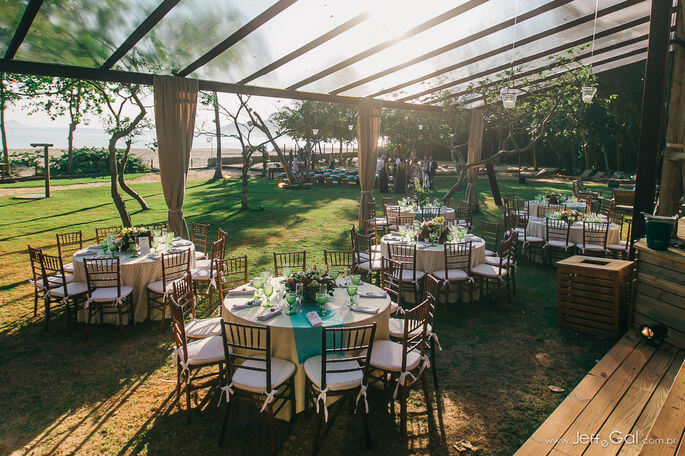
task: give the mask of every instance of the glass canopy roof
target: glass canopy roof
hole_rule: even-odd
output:
[[[595,28],[595,0],[447,0],[418,2],[414,0],[243,0],[239,2],[191,0],[0,0],[0,52],[6,57],[0,61],[0,71],[8,67],[8,60],[75,67],[108,71],[174,75],[248,87],[270,88],[295,97],[302,93],[328,94],[330,100],[342,97],[370,97],[412,103],[431,103],[440,91],[462,92],[469,84],[507,69],[513,64],[524,72],[548,65],[547,56],[563,53],[567,48],[590,44]],[[594,53],[595,72],[645,59],[649,19],[651,0],[599,0]],[[589,49],[584,49],[583,63],[589,63]]]

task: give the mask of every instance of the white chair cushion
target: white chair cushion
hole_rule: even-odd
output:
[[[240,389],[257,393],[263,393],[266,389],[266,373],[242,368],[238,368],[234,373],[232,379],[234,386]],[[287,380],[295,373],[296,367],[294,363],[283,359],[271,357],[271,388],[276,388]],[[242,366],[265,368],[265,361],[255,360],[251,359],[244,362]]]
[[[332,391],[340,391],[352,389],[360,386],[363,379],[363,372],[359,370],[348,372],[330,372],[326,374],[326,384],[328,389]],[[304,364],[305,373],[309,379],[317,388],[321,389],[321,379],[322,357],[319,355],[307,359]],[[328,363],[328,367],[332,370],[360,368],[358,363],[355,359],[354,361],[347,361]]]
[[[486,264],[494,266],[499,266],[500,262],[500,257],[498,256],[494,256],[490,257],[485,257],[486,263]],[[507,266],[509,264],[509,260],[508,259],[504,261],[503,266]]]
[[[98,302],[106,302],[113,301],[118,298],[117,294],[118,292],[117,287],[102,287],[94,289],[91,293],[91,297],[93,301]],[[132,293],[133,289],[131,286],[126,285],[122,285],[120,289],[121,297],[125,297]]]
[[[548,245],[555,248],[559,248],[568,249],[574,247],[575,245],[574,243],[569,241],[568,244],[565,244],[564,241],[554,240],[550,240],[547,242],[547,246]]]
[[[191,342],[187,344],[189,361],[189,365],[198,365],[208,363],[217,362],[225,360],[225,356],[223,344],[223,340],[221,336],[212,336]],[[183,357],[183,352],[182,348],[177,348],[176,351],[181,359]]]
[[[195,252],[195,256],[196,260],[201,260],[206,258],[206,254],[203,252],[196,250]]]
[[[184,324],[186,337],[193,339],[201,339],[213,336],[222,336],[221,327],[221,317],[215,317],[217,318],[195,319]]]
[[[613,244],[607,245],[607,249],[612,250],[614,250],[623,251],[627,249],[626,242],[624,241],[620,241],[620,244]]]
[[[199,259],[201,260],[196,260],[196,268],[199,269],[210,269],[211,265],[211,260],[209,259]]]
[[[410,269],[403,269],[402,271],[402,275],[401,280],[404,282],[410,282],[414,280],[414,270]],[[416,280],[418,281],[423,279],[425,275],[425,272],[418,270],[416,272]]]
[[[488,256],[495,256],[496,254],[497,253],[490,250],[486,249],[485,250],[485,255]]]
[[[63,264],[63,268],[65,272],[73,273],[74,269],[74,267],[73,263],[66,263],[68,264]]]
[[[380,271],[382,268],[382,262],[379,260],[375,260],[371,262],[371,263],[367,261],[359,264],[358,268],[363,270],[366,271]]]
[[[515,227],[514,230],[518,233],[522,235],[523,233],[524,235],[525,229],[521,227],[520,227]]]
[[[437,270],[432,272],[432,275],[441,280],[460,281],[468,279],[468,274],[464,271],[460,269],[452,269],[448,270]]]
[[[472,274],[482,276],[493,278],[500,277],[499,271],[499,267],[493,266],[489,264],[479,264],[471,269]],[[506,269],[502,269],[501,277],[506,276],[508,272]]]
[[[402,368],[402,362],[403,348],[401,344],[387,340],[379,340],[374,342],[370,363],[373,367],[384,370],[394,372],[400,372]],[[413,370],[420,364],[421,358],[417,350],[407,353],[407,370]]]
[[[67,284],[67,288],[66,292],[68,296],[74,296],[82,294],[88,291],[88,285],[84,282],[72,282]],[[54,288],[50,290],[51,295],[58,297],[65,297],[65,291],[63,286],[59,286],[61,287]]]
[[[373,253],[380,253],[381,251],[381,245],[379,244],[375,244],[370,247],[370,251]]]
[[[197,281],[210,281],[210,270],[208,269],[204,269],[194,268],[196,269],[191,269],[192,280]],[[213,276],[216,277],[216,271],[213,271]]]
[[[405,320],[402,318],[389,318],[389,330],[390,336],[400,339],[404,337],[404,324]],[[421,327],[414,329],[410,334],[409,332],[409,337],[413,337],[421,331]],[[427,334],[432,334],[432,327],[429,323],[427,329]]]
[[[606,250],[605,249],[602,245],[594,244],[585,244],[584,246],[579,244],[578,247],[581,251],[598,251],[602,252]]]
[[[375,222],[377,226],[387,226],[388,224],[386,219],[384,218],[386,217],[376,217],[376,222]]]
[[[61,286],[62,284],[62,277],[63,276],[59,275],[48,276],[48,283],[50,287]],[[69,274],[65,274],[65,279],[67,284],[71,283],[75,280],[74,279],[73,275]]]
[[[173,289],[173,281],[167,281],[165,287],[162,281],[155,281],[147,285],[147,288],[151,291],[158,294],[163,294],[166,292],[171,292]]]
[[[525,240],[529,243],[533,243],[544,242],[544,239],[540,237],[532,236],[526,236]]]

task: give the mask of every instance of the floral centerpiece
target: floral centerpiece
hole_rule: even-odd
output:
[[[445,218],[441,216],[430,219],[422,221],[419,226],[419,239],[429,239],[431,238],[436,239],[440,242],[444,242],[448,231],[446,224]]]
[[[424,207],[426,204],[430,193],[430,189],[423,187],[420,182],[418,178],[414,178],[414,190],[415,188],[414,194],[412,198],[412,202],[420,207]]]
[[[319,291],[319,286],[325,284],[329,293],[336,288],[335,280],[326,273],[328,272],[322,273],[315,268],[310,270],[293,272],[285,279],[285,288],[291,291],[295,291],[297,283],[303,283],[303,295],[309,299],[314,299],[315,294]]]
[[[583,213],[576,210],[570,209],[566,209],[566,210],[554,213],[553,216],[554,219],[560,220],[570,224],[576,223],[575,222],[583,219]]]
[[[150,229],[146,227],[139,227],[126,227],[120,230],[119,232],[112,235],[112,239],[118,250],[123,251],[127,251],[131,245],[136,245],[136,240],[140,237],[152,237],[152,233]]]
[[[550,191],[546,192],[545,193],[544,198],[547,203],[550,204],[560,204],[562,200],[563,197],[561,193],[553,192],[548,192]]]

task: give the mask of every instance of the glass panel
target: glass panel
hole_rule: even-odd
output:
[[[131,70],[142,64],[158,73],[172,73],[183,69],[227,38],[241,27],[270,7],[276,1],[267,0],[215,1],[199,0],[184,0],[171,10],[134,48],[124,61]],[[262,43],[258,42],[250,48],[240,43],[232,47],[213,61],[222,71],[241,61],[251,59],[254,54],[261,52]],[[215,80],[227,81],[226,76],[219,71]]]
[[[394,92],[380,97],[388,99],[397,99],[420,94],[429,88],[434,88],[449,82],[464,79],[499,66],[505,66],[512,61],[512,50],[497,55],[399,89]],[[515,52],[516,59],[536,54],[578,39],[592,36],[593,22],[589,21],[584,24],[553,35],[546,36],[544,40],[540,40],[518,47]],[[506,41],[512,42],[511,28],[494,34],[444,54],[441,59],[447,59],[451,65],[508,45]],[[415,70],[412,66],[365,85],[367,91],[362,93],[350,91],[352,95],[369,95],[381,90],[429,73],[436,68],[445,68],[444,62],[435,58],[415,66],[422,66],[423,71]],[[560,16],[557,9],[536,18],[517,24],[517,36],[522,38],[534,35],[545,29],[573,19],[566,14]],[[649,14],[647,5],[637,5],[603,17],[598,20],[597,31],[600,32]],[[644,25],[620,32],[604,39],[608,43],[625,40],[645,33]],[[549,15],[554,15],[559,22],[552,22]],[[583,16],[589,12],[585,11],[579,14]]]
[[[243,39],[238,45],[257,50],[235,65],[227,66],[221,62],[213,61],[196,71],[193,75],[205,79],[222,79],[234,82],[240,81],[333,29],[365,11],[369,5],[367,0],[351,0],[322,3],[318,0],[300,0]],[[258,82],[272,86],[277,85],[277,79],[268,74]]]
[[[85,66],[100,66],[113,52],[146,17],[158,4],[158,0],[46,0],[41,7],[24,42],[17,53],[17,60],[24,60]]]
[[[463,4],[466,0],[443,2],[417,2],[413,0],[375,0],[366,2],[371,14],[370,18],[357,26],[341,34],[304,55],[286,64],[269,74],[255,80],[250,84],[284,87],[297,83],[305,78],[385,41],[399,36],[416,25]],[[320,8],[308,12],[300,19],[299,24],[309,24],[325,20],[319,13]],[[293,39],[288,36],[274,37],[269,35],[268,41],[279,39],[289,41]],[[293,51],[297,46],[288,45]]]
[[[29,0],[0,0],[0,51],[4,57],[4,55],[27,6]]]

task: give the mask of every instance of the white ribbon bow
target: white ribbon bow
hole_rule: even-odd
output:
[[[182,369],[181,372],[181,376],[187,373],[188,375],[190,374],[189,365],[189,361],[185,361],[181,359],[182,353],[182,347],[176,347],[178,348],[174,348],[172,355],[174,361],[178,362]],[[178,353],[180,352],[181,354]]]
[[[277,390],[272,388],[271,392],[267,393],[266,390],[264,393],[266,394],[266,398],[260,410],[260,414],[261,413],[266,409],[267,405],[273,402],[276,394],[277,394]]]
[[[328,416],[328,411],[326,401],[327,403],[327,395],[328,387],[327,387],[319,393],[319,394],[316,401],[316,405],[317,415],[319,412],[319,402],[322,401],[323,403],[323,407],[325,422],[327,422]]]
[[[400,375],[393,394],[393,399],[396,399],[398,390],[400,384],[404,384],[409,376],[411,379],[411,385],[417,380],[417,377],[412,374],[411,371],[403,371]],[[430,362],[427,356],[421,354],[421,366],[418,375],[420,377],[425,369],[426,368],[430,368]]]
[[[217,406],[218,408],[221,404],[221,400],[225,393],[226,400],[226,403],[229,403],[230,399],[230,394],[234,394],[234,390],[232,389],[233,383],[232,381],[231,383],[227,385],[220,388],[221,391],[219,399]]]
[[[360,386],[360,390],[358,394],[355,403],[355,407],[354,412],[356,415],[356,411],[359,400],[363,397],[364,401],[366,414],[370,413],[369,412],[369,407],[367,399],[367,385],[361,384]]]

